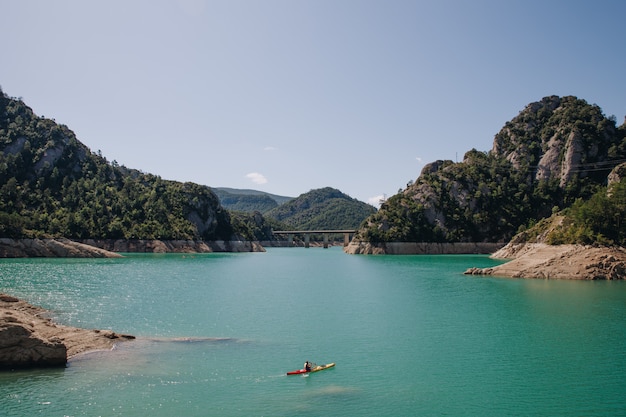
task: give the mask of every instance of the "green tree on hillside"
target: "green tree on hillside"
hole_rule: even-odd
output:
[[[589,200],[578,199],[569,209],[565,211],[566,219],[562,228],[550,235],[549,243],[556,244],[570,243],[591,244],[599,243],[600,244],[626,246],[626,180],[622,180],[611,187],[609,191],[603,189],[595,194]]]
[[[229,213],[221,207],[217,198],[207,186],[163,180],[159,177],[110,163],[99,153],[94,153],[76,139],[71,130],[50,120],[38,117],[20,100],[12,99],[0,92],[0,235],[6,237],[54,237],[110,239],[184,239],[229,240],[236,231],[231,227]]]
[[[575,209],[603,212],[598,202],[593,209],[580,205],[604,187],[609,173],[616,165],[626,160],[626,126],[616,127],[614,119],[604,117],[600,108],[575,97],[550,96],[528,106],[496,135],[491,152],[468,151],[462,162],[437,161],[425,166],[417,180],[408,184],[407,188],[386,201],[378,212],[367,219],[357,238],[374,242],[404,241],[467,242],[505,242],[512,238],[517,232],[576,203]],[[598,220],[593,228],[579,228],[579,233],[600,239],[610,235],[611,242],[619,238],[609,233],[613,223],[600,232]],[[611,217],[605,213],[599,217],[604,220],[620,218],[614,212]],[[587,223],[593,222],[589,212],[584,215]],[[603,198],[598,194],[594,199]]]

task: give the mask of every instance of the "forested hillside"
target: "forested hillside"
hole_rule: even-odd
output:
[[[572,213],[584,212],[601,217],[611,227],[623,227],[623,219],[600,212],[602,205],[590,200],[593,196],[606,196],[607,176],[620,164],[626,162],[626,126],[617,127],[615,117],[605,117],[599,107],[574,97],[551,96],[529,105],[516,117],[505,125],[495,137],[492,151],[482,152],[473,149],[466,153],[462,162],[439,161],[426,165],[415,182],[410,183],[407,188],[387,200],[378,212],[367,219],[366,224],[358,233],[357,239],[372,242],[506,242],[516,233],[557,212],[572,207]],[[568,241],[575,240],[572,233],[564,233]]]
[[[287,225],[289,228],[303,230],[355,229],[360,226],[363,220],[376,211],[374,207],[352,198],[338,190],[328,187],[320,189],[312,190],[269,211],[264,214],[266,218],[272,218]]]
[[[264,213],[279,206],[281,204],[293,198],[285,197],[254,190],[241,190],[229,188],[219,188],[211,188],[218,197],[222,206],[229,210],[252,213],[257,212]]]
[[[541,242],[554,245],[561,244],[580,244],[614,246],[626,246],[626,179],[626,172],[620,176],[620,180],[612,183],[606,189],[602,189],[587,200],[579,199],[569,208],[550,217],[542,220],[532,227],[520,233],[513,238],[512,243]],[[618,169],[626,171],[626,163],[619,166]]]
[[[330,193],[319,191],[303,198],[284,213],[278,206],[291,198],[247,190],[232,193],[225,189],[217,191],[231,210],[225,209],[211,188],[202,185],[164,180],[158,176],[121,166],[115,161],[109,162],[100,152],[95,153],[77,139],[68,127],[37,115],[21,100],[8,97],[0,89],[0,237],[22,238],[47,237],[63,237],[73,239],[103,239],[218,240],[275,240],[271,230],[293,227],[356,228],[365,217],[374,212],[374,208],[334,190]],[[279,219],[261,213],[273,210]]]
[[[79,239],[155,239],[230,240],[234,238],[270,241],[272,228],[313,229],[353,229],[362,225],[356,239],[373,242],[407,241],[430,242],[505,242],[518,232],[526,230],[554,213],[562,213],[564,227],[551,234],[553,242],[625,244],[624,176],[626,157],[626,125],[617,126],[615,117],[605,117],[599,107],[574,97],[547,97],[526,107],[497,134],[491,152],[468,150],[462,162],[437,161],[425,166],[418,178],[405,189],[387,200],[379,210],[331,188],[313,190],[280,205],[268,195],[229,195],[228,190],[220,197],[239,208],[231,213],[221,205],[215,193],[208,186],[164,180],[157,176],[121,166],[92,151],[79,141],[68,127],[38,116],[21,100],[8,97],[0,89],[0,237],[63,237]],[[613,177],[613,186],[607,190],[609,172]]]
[[[130,169],[108,161],[102,155],[94,153],[78,140],[68,127],[38,116],[22,101],[8,97],[0,89],[0,237],[53,237],[111,239],[184,239],[229,240],[238,232],[231,225],[229,213],[221,207],[215,194],[206,186],[164,180],[157,176]]]

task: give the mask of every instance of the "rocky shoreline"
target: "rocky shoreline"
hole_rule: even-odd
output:
[[[56,324],[47,316],[48,312],[41,308],[9,295],[0,293],[0,369],[11,369],[62,366],[66,365],[69,359],[87,352],[97,350],[111,350],[117,343],[135,339],[135,336],[119,334],[109,330],[89,330]]]
[[[582,245],[548,245],[544,243],[510,243],[506,245],[499,243],[439,243],[389,242],[377,244],[366,242],[353,241],[343,250],[350,254],[381,254],[396,255],[419,254],[490,254],[493,259],[508,260],[504,264],[490,268],[469,268],[464,274],[471,275],[487,275],[516,278],[555,279],[594,280],[626,280],[626,248]]]
[[[0,238],[0,258],[48,257],[69,258],[106,258],[119,257],[122,255],[89,245],[67,239],[20,239]]]
[[[122,257],[118,252],[155,253],[201,253],[224,252],[264,252],[265,250],[260,243],[247,241],[212,241],[172,240],[168,241],[156,240],[100,240],[88,239],[77,241],[63,238],[55,239],[18,239],[0,238],[0,258],[46,257],[69,258],[107,258]]]
[[[185,240],[172,240],[128,239],[106,240],[86,239],[79,242],[108,251],[113,252],[142,253],[202,253],[225,252],[264,252],[265,250],[259,242],[249,241],[207,241]]]
[[[580,245],[549,245],[542,243],[521,243],[517,244],[510,244],[493,254],[492,259],[511,259],[507,263],[489,268],[471,268],[464,272],[468,275],[487,275],[516,278],[555,279],[586,280],[621,280],[626,279],[626,248],[620,247],[599,247]]]
[[[390,242],[376,243],[357,241],[352,240],[344,249],[344,252],[350,254],[378,254],[401,255],[424,254],[490,254],[502,248],[506,244],[502,243],[486,243],[480,242],[476,243],[470,242],[445,243],[427,242]]]

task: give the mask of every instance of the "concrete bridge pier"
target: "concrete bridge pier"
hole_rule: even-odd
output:
[[[329,235],[328,233],[324,233],[323,236],[323,248],[328,248],[329,246]]]
[[[305,238],[305,248],[309,248],[310,246],[310,234],[308,233],[306,233],[304,234]]]

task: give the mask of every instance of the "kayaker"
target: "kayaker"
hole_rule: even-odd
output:
[[[311,370],[311,365],[309,361],[307,360],[304,364],[304,369],[308,372],[312,371]]]

